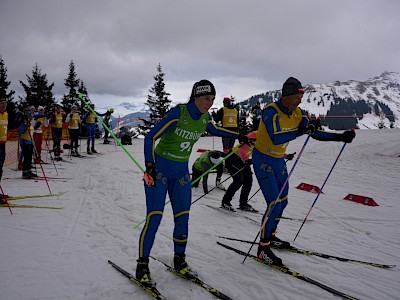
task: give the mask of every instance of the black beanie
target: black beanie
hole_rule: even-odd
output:
[[[285,82],[283,85],[282,90],[282,97],[284,97],[296,94],[304,94],[304,89],[302,86],[300,81],[293,77],[289,77]]]
[[[194,97],[198,97],[202,96],[211,95],[215,96],[216,95],[216,91],[214,85],[209,81],[204,79],[197,82],[195,83],[192,90],[192,96]]]

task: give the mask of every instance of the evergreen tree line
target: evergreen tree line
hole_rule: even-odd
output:
[[[52,111],[56,102],[53,92],[54,82],[50,83],[49,82],[45,73],[44,74],[37,64],[33,67],[31,75],[26,74],[26,82],[21,80],[19,81],[24,90],[25,94],[24,96],[19,95],[18,99],[14,99],[15,91],[9,89],[11,82],[7,80],[7,68],[2,57],[0,55],[0,96],[5,97],[8,102],[8,110],[12,115],[16,110],[20,110],[25,105],[37,107],[42,105],[46,111]],[[75,66],[72,60],[69,65],[69,71],[67,77],[64,81],[64,84],[67,90],[67,93],[63,95],[60,104],[65,112],[70,113],[72,105],[76,104],[83,113],[84,105],[78,98],[78,94],[81,93],[90,101],[87,90],[83,81],[77,78],[77,74],[75,70]]]
[[[14,114],[16,110],[21,110],[23,106],[27,105],[36,107],[43,106],[46,111],[52,111],[56,102],[53,92],[54,82],[49,83],[47,76],[36,63],[33,69],[31,75],[26,75],[26,82],[19,80],[25,92],[25,96],[18,96],[18,99],[14,99],[15,91],[9,89],[11,82],[7,80],[7,68],[2,57],[0,55],[0,96],[5,98],[8,102],[8,111],[10,115]],[[155,81],[154,86],[149,89],[149,93],[146,104],[148,106],[150,114],[150,119],[140,119],[144,123],[138,127],[142,134],[146,134],[158,121],[164,117],[169,110],[171,101],[168,97],[170,94],[165,91],[165,87],[164,78],[165,74],[162,70],[160,62],[157,67],[157,75],[153,77]],[[91,102],[88,92],[83,80],[79,79],[75,70],[75,65],[72,60],[69,65],[69,70],[67,77],[64,81],[67,93],[63,95],[60,104],[66,113],[70,113],[72,105],[77,105],[83,115],[85,109],[85,105],[78,97],[79,93],[83,94],[89,103]]]

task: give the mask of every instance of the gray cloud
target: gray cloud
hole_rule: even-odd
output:
[[[350,0],[255,1],[209,0],[199,1],[163,0],[137,1],[76,0],[68,1],[44,0],[0,0],[0,53],[8,69],[8,80],[12,81],[12,89],[22,92],[18,80],[26,80],[25,74],[30,74],[36,63],[55,85],[54,93],[65,94],[64,80],[67,76],[69,61],[74,61],[79,78],[85,82],[91,95],[107,95],[145,100],[148,88],[153,84],[157,63],[161,64],[166,75],[167,91],[171,93],[174,100],[185,100],[194,82],[203,78],[213,80],[219,97],[235,95],[239,98],[245,98],[272,88],[279,88],[287,76],[295,76],[305,83],[329,82],[348,79],[365,80],[386,70],[400,72],[399,41],[398,37],[400,2],[395,0]]]

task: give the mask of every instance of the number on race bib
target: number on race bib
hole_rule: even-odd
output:
[[[180,145],[181,150],[180,150],[181,152],[186,151],[191,151],[191,143],[189,142],[182,142]]]

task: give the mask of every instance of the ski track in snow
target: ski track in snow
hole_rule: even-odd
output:
[[[152,299],[147,294],[116,271],[106,261],[110,259],[134,275],[138,249],[138,240],[143,224],[136,230],[131,227],[143,221],[146,212],[142,173],[121,148],[99,143],[95,147],[104,155],[94,155],[89,159],[71,157],[73,163],[57,162],[58,176],[72,178],[65,182],[49,181],[53,193],[69,191],[62,196],[19,200],[18,204],[61,206],[61,210],[13,208],[13,216],[6,207],[0,209],[0,253],[0,300],[94,299],[99,300]],[[311,213],[294,243],[297,247],[348,258],[379,263],[400,265],[400,206],[399,201],[400,129],[386,130],[358,130],[355,142],[346,146]],[[219,207],[224,191],[215,189],[192,206],[187,251],[188,261],[203,280],[234,299],[339,299],[328,292],[248,259],[242,265],[243,257],[217,245],[218,235],[254,240],[259,230],[261,215],[241,212],[233,214],[208,207]],[[400,285],[399,267],[387,270],[349,262],[343,262],[273,250],[292,269],[340,291],[362,299],[400,299]],[[303,182],[321,187],[341,148],[342,143],[313,141],[311,138],[290,179],[289,203],[283,216],[303,220],[317,195],[296,189],[297,185]],[[169,273],[161,263],[151,260],[150,267],[159,289],[167,299],[213,299],[211,294]],[[167,263],[172,264],[173,250],[172,234],[173,222],[171,206],[167,203],[151,254]],[[12,195],[45,194],[49,191],[44,181],[36,182],[10,179],[1,181],[5,193]],[[282,219],[278,228],[280,238],[292,242],[302,222]],[[199,154],[197,148],[222,149],[221,138],[203,137],[194,147],[190,160],[190,167]],[[349,193],[372,197],[379,205],[375,208],[342,200]],[[133,145],[126,146],[130,153],[143,165],[143,140],[133,139]],[[265,203],[260,190],[249,203],[261,212],[265,212]],[[299,152],[306,139],[302,137],[290,143],[287,152]],[[222,239],[222,242],[247,252],[251,245]],[[3,177],[18,178],[22,173],[12,171],[13,165],[5,168]],[[52,163],[43,166],[48,176],[57,176]],[[202,195],[202,188],[193,189],[193,201]],[[260,188],[254,176],[252,195]],[[214,187],[215,173],[208,180],[209,188]],[[231,203],[234,207],[238,206],[239,191]],[[288,162],[288,170],[292,168],[293,162]],[[231,178],[223,184],[229,186]],[[71,160],[65,153],[64,160]],[[256,244],[251,251],[256,252]]]

